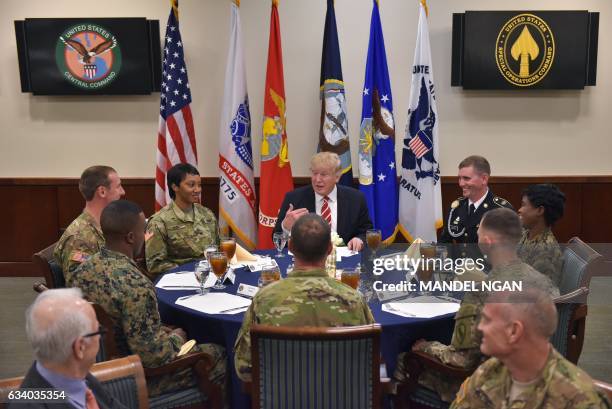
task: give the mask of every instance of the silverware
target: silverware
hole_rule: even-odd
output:
[[[242,307],[237,307],[220,311],[219,310],[218,314],[231,312],[236,311],[243,309],[248,309],[248,306],[240,306]]]
[[[185,296],[184,296],[177,298],[177,302],[179,300],[182,300],[189,299],[189,298],[201,295],[205,295],[204,294],[196,293],[197,294],[193,294]]]
[[[187,285],[183,286],[179,285],[169,285],[168,286],[164,286],[160,287],[163,289],[176,288],[196,289],[198,289],[201,287],[199,286],[191,286]]]

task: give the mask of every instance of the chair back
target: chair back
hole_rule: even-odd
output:
[[[251,328],[252,378],[252,408],[288,407],[369,408],[378,408],[380,404],[380,340],[381,328],[379,324],[348,327],[283,327],[255,325]]]
[[[143,370],[140,359],[137,355],[131,355],[120,359],[94,364],[90,372],[95,377],[100,381],[107,392],[129,409],[149,409],[147,388]],[[6,407],[2,402],[6,402],[10,391],[18,389],[23,380],[23,376],[9,379],[0,380],[0,408]]]
[[[597,380],[594,380],[594,383],[598,391],[603,395],[607,396],[608,400],[612,401],[612,384]]]
[[[591,278],[598,269],[603,261],[603,256],[597,252],[579,238],[575,237],[570,239],[563,252],[563,266],[559,288],[561,296],[582,288],[589,288]],[[587,313],[586,294],[580,299],[556,304],[558,312],[558,326],[556,332],[551,338],[551,343],[561,354],[576,364],[581,353],[584,334],[584,327]]]
[[[47,288],[61,288],[65,287],[65,278],[61,266],[53,257],[53,253],[57,243],[57,241],[44,249],[32,255],[32,262],[36,270],[45,280]]]
[[[117,346],[114,329],[115,325],[114,321],[110,315],[105,311],[103,307],[98,304],[93,303],[91,304],[94,309],[99,323],[108,331],[100,338],[100,347],[96,358],[96,362],[101,362],[119,358],[122,356]]]

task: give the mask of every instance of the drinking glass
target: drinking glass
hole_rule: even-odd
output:
[[[219,248],[215,245],[210,245],[212,246],[208,246],[205,250],[205,255],[206,259],[210,265],[210,253],[211,255],[214,251],[215,252],[219,251]]]
[[[341,274],[341,281],[356,290],[359,286],[360,274],[360,270],[358,269],[344,269]]]
[[[228,263],[231,260],[234,255],[236,251],[236,242],[235,238],[231,237],[222,237],[220,241],[220,248],[226,255],[228,259]]]
[[[223,252],[216,251],[210,254],[210,263],[212,270],[217,277],[217,281],[213,289],[225,289],[226,287],[222,282],[222,278],[227,270],[228,260],[227,255]]]
[[[286,244],[288,237],[286,233],[284,232],[275,232],[273,235],[273,241],[277,251],[276,257],[281,258],[286,256],[282,253],[282,251]]]
[[[210,265],[207,260],[203,260],[196,263],[195,274],[196,278],[200,284],[200,295],[205,295],[205,290],[204,285],[210,272]]]
[[[381,229],[368,229],[366,232],[366,238],[367,244],[371,251],[370,261],[376,257],[376,252],[380,246],[381,242]]]
[[[264,286],[273,282],[280,280],[280,268],[276,265],[271,264],[266,266],[262,269],[261,276],[261,286]]]

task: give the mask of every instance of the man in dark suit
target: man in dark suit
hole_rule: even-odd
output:
[[[367,230],[372,228],[365,197],[359,190],[336,184],[340,178],[341,174],[340,160],[337,154],[329,152],[319,152],[311,158],[311,185],[299,188],[287,193],[281,206],[275,227],[274,232],[290,232],[293,225],[298,218],[309,213],[315,213],[319,215],[330,224],[332,232],[337,232],[349,249],[359,251],[363,248]]]
[[[444,220],[444,225],[439,242],[455,244],[452,256],[478,258],[483,256],[477,246],[478,240],[478,229],[481,220],[485,213],[490,210],[503,207],[512,209],[512,205],[506,200],[493,194],[488,187],[488,182],[491,172],[490,164],[485,157],[473,155],[464,159],[459,165],[458,182],[463,195],[451,203],[449,212]]]
[[[80,290],[74,288],[48,290],[40,294],[26,313],[26,332],[33,349],[36,360],[29,370],[19,389],[52,389],[64,395],[61,402],[40,402],[32,401],[25,403],[14,401],[9,404],[9,408],[79,408],[122,409],[126,407],[108,394],[103,387],[88,371],[95,361],[99,347],[100,337],[103,331],[96,318],[95,311],[89,303],[82,298]]]

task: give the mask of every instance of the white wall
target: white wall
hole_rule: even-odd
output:
[[[538,1],[516,0],[511,4],[498,0],[429,0],[430,28],[440,124],[442,175],[455,175],[457,162],[471,153],[481,153],[491,160],[494,175],[612,175],[611,108],[612,83],[610,78],[612,58],[607,41],[612,35],[612,3],[608,0],[544,0]],[[113,165],[123,177],[154,177],[159,95],[118,97],[46,97],[21,94],[13,20],[37,17],[143,17],[160,20],[163,37],[170,2],[163,0],[107,0],[103,2],[85,2],[72,0],[1,0],[0,5],[0,118],[0,177],[77,177],[86,166],[99,163]],[[452,13],[468,10],[503,10],[508,9],[579,9],[601,12],[600,21],[597,86],[580,91],[492,92],[469,92],[450,87]],[[320,109],[318,93],[322,39],[326,0],[281,0],[279,9],[282,33],[290,158],[294,176],[308,176],[308,159],[315,150]],[[205,176],[216,176],[219,123],[229,26],[230,0],[181,0],[181,28],[193,98],[192,106],[200,158],[200,171]],[[394,100],[399,147],[404,133],[417,21],[418,0],[379,0]],[[352,151],[355,164],[361,108],[361,96],[372,0],[336,0],[336,11],[348,104]],[[254,154],[258,158],[269,28],[270,0],[242,0],[241,11],[251,109]]]

